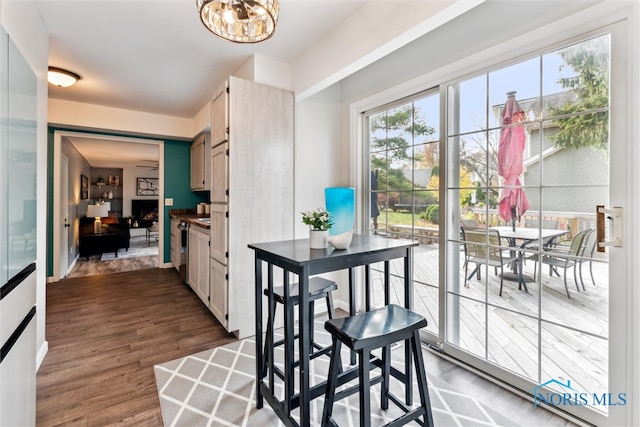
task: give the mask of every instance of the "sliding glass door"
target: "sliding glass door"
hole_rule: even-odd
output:
[[[443,333],[443,350],[535,396],[535,404],[555,406],[598,424],[605,420],[612,407],[626,404],[625,390],[611,388],[617,383],[610,380],[610,325],[612,294],[609,284],[612,265],[608,252],[597,251],[597,206],[611,206],[610,190],[620,183],[613,182],[610,163],[620,155],[620,148],[614,151],[616,131],[612,125],[611,78],[611,33],[595,35],[510,65],[446,86],[448,112],[446,148],[447,182],[447,220],[445,292],[446,324]]]
[[[625,405],[627,397],[622,388],[624,369],[612,359],[625,343],[611,333],[615,326],[624,323],[625,311],[609,309],[624,306],[626,284],[612,289],[610,282],[624,283],[625,257],[620,248],[597,249],[597,206],[623,205],[625,176],[624,163],[624,114],[614,114],[625,105],[624,96],[613,98],[623,80],[612,65],[617,26],[503,66],[464,78],[365,113],[368,155],[369,233],[391,238],[408,238],[418,242],[414,262],[414,309],[429,320],[422,337],[444,352],[534,396],[534,405],[552,405],[594,424],[608,423],[615,409]],[[398,291],[390,298],[401,301],[401,266],[391,278]],[[371,275],[373,286],[383,286],[382,266],[376,266]],[[381,293],[374,293],[373,306],[384,304]]]

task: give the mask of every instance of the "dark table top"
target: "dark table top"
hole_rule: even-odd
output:
[[[266,261],[273,262],[279,265],[299,268],[307,265],[313,267],[312,274],[324,271],[329,271],[404,256],[407,248],[418,246],[418,242],[401,239],[389,239],[377,236],[363,235],[354,234],[350,246],[344,250],[337,250],[330,246],[325,249],[309,249],[309,239],[304,239],[248,244],[249,248],[256,250],[258,257]]]

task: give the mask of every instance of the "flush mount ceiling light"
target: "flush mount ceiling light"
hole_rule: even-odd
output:
[[[60,68],[54,67],[48,67],[48,82],[56,86],[61,87],[69,87],[76,83],[81,77],[77,74]]]
[[[196,5],[202,22],[206,28],[216,35],[224,39],[239,43],[255,43],[263,41],[269,38],[273,35],[278,18],[279,6],[279,0],[196,0]]]

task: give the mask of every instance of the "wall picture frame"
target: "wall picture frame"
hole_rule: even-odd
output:
[[[110,185],[119,186],[120,184],[120,176],[118,175],[108,175],[108,184]]]
[[[152,178],[138,177],[136,183],[136,196],[159,196],[159,178]]]
[[[88,177],[81,174],[80,198],[82,200],[88,199],[89,197],[89,181]]]

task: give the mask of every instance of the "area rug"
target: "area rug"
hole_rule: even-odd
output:
[[[90,275],[139,270],[158,267],[158,243],[152,241],[150,247],[146,240],[145,236],[138,236],[130,238],[130,246],[128,251],[119,250],[117,259],[114,253],[106,253],[101,255],[91,256],[87,259],[78,259],[72,271],[67,277],[81,277]]]
[[[157,388],[165,426],[258,426],[267,427],[284,425],[266,402],[261,410],[255,408],[255,341],[250,338],[154,366]],[[514,424],[509,419],[470,396],[455,390],[452,386],[436,377],[428,377],[429,389],[435,426],[504,426]],[[358,394],[334,403],[333,417],[339,426],[358,426]],[[401,412],[391,402],[388,412],[379,409],[380,384],[371,388],[371,425],[383,425],[399,416]],[[326,379],[329,357],[318,357],[311,362],[311,385]],[[311,425],[319,426],[324,400],[321,396],[311,402]],[[394,380],[391,390],[403,397],[401,385]],[[400,345],[391,352],[394,358],[403,357],[404,352]],[[276,364],[282,365],[282,353],[280,346],[276,351]],[[291,414],[299,422],[299,412],[296,408]],[[414,401],[418,399],[417,388],[414,381]],[[343,361],[350,360],[345,350]],[[282,393],[282,389],[276,381],[276,388]]]

